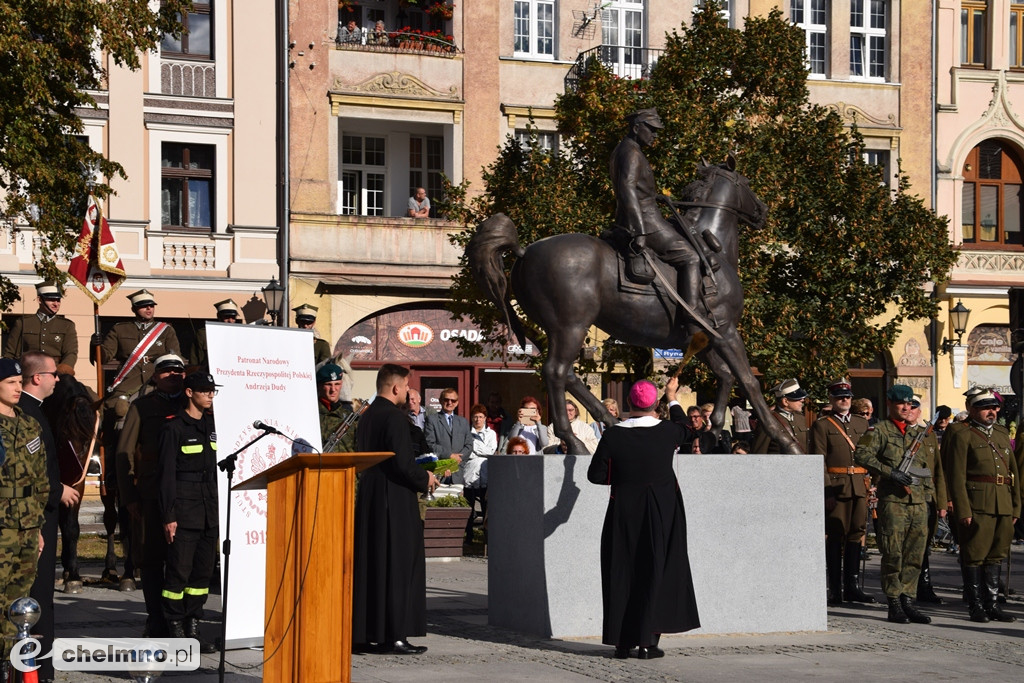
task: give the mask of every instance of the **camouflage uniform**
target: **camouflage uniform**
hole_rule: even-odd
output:
[[[319,399],[318,403],[321,432],[324,446],[334,432],[352,412],[351,403],[340,401],[329,407],[325,399]],[[339,443],[333,448],[333,452],[355,452],[355,423],[352,423]]]
[[[38,422],[24,413],[20,407],[14,407],[15,417],[0,416],[0,437],[7,458],[0,467],[0,590],[2,594],[2,631],[5,636],[13,636],[17,629],[6,619],[9,606],[16,598],[28,596],[36,575],[40,531],[44,520],[44,510],[49,494],[45,447],[42,440],[42,431]],[[6,652],[7,642],[0,643],[0,651]]]
[[[29,351],[40,351],[53,358],[56,364],[65,364],[73,368],[77,362],[78,352],[78,342],[77,331],[74,323],[61,315],[50,315],[40,310],[34,314],[20,317],[11,326],[1,357],[17,359]]]
[[[919,432],[926,428],[916,425],[908,425],[904,434],[892,420],[885,420],[871,427],[859,441],[854,457],[858,465],[881,477],[877,489],[878,504],[877,537],[881,558],[881,582],[883,591],[888,598],[916,595],[919,575],[927,538],[927,503],[935,495],[935,486],[931,477],[917,479],[914,484],[904,488],[890,479],[890,473],[900,465],[904,453],[910,446]],[[936,471],[938,444],[932,436],[925,440],[913,460],[912,467]]]

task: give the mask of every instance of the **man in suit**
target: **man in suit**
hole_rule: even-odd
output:
[[[424,432],[426,440],[432,452],[440,458],[452,458],[459,462],[471,454],[473,447],[473,440],[469,423],[465,418],[455,414],[459,399],[457,391],[453,388],[445,388],[441,394],[441,411],[427,416]]]
[[[773,392],[776,398],[776,404],[771,413],[772,418],[778,421],[784,430],[790,434],[804,453],[808,453],[808,439],[809,431],[803,411],[804,402],[808,394],[800,386],[796,379],[787,379],[774,387]],[[764,425],[759,425],[754,435],[751,453],[766,454],[776,454],[782,452],[779,445],[764,428]]]
[[[58,380],[54,358],[42,351],[31,351],[22,356],[22,392],[19,405],[27,415],[36,419],[40,424],[45,451],[47,476],[50,484],[50,491],[44,510],[44,520],[42,531],[44,542],[43,550],[38,561],[38,569],[30,594],[40,604],[42,611],[40,620],[36,628],[45,652],[51,651],[54,634],[53,601],[56,557],[58,512],[61,504],[72,505],[80,498],[76,489],[61,484],[57,453],[50,425],[41,409],[42,402],[52,394]],[[39,659],[40,669],[40,680],[54,680],[52,658]]]

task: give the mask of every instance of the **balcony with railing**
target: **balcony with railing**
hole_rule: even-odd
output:
[[[567,92],[576,90],[580,81],[587,75],[588,71],[599,65],[607,69],[620,78],[638,80],[649,78],[652,71],[663,51],[662,49],[626,46],[603,45],[580,53],[564,79],[564,87]]]
[[[451,58],[461,52],[452,36],[438,31],[422,31],[413,29],[394,32],[379,32],[364,30],[344,36],[339,36],[336,45],[339,50],[352,50],[368,52],[401,53]]]

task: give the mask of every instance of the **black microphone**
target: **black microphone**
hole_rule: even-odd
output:
[[[252,423],[252,426],[256,429],[261,430],[267,432],[271,434],[275,434],[285,436],[279,430],[259,420],[257,420]]]

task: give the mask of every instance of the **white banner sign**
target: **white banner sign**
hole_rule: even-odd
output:
[[[233,483],[237,484],[288,458],[298,450],[308,450],[279,435],[270,434],[250,446],[244,446],[261,434],[252,424],[257,420],[273,427],[294,440],[310,444],[319,451],[321,444],[313,358],[313,334],[308,330],[206,322],[210,372],[221,387],[214,404],[214,410],[220,459],[244,447],[237,457]],[[231,493],[231,550],[227,613],[226,640],[229,649],[262,645],[264,630],[267,495],[265,490]],[[220,525],[222,537],[225,532],[228,496],[226,476],[219,479]]]

